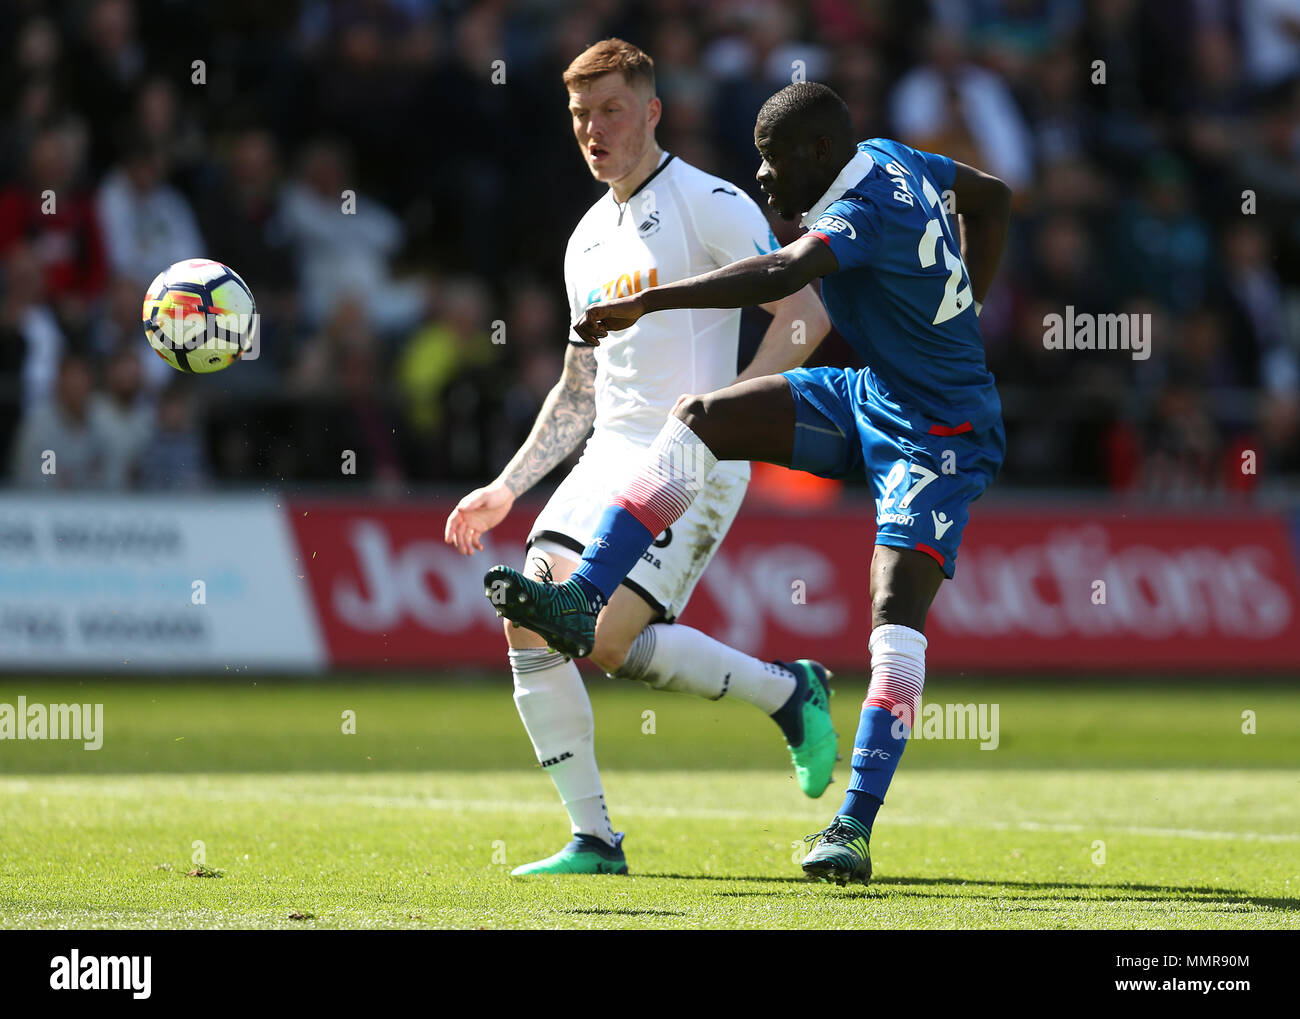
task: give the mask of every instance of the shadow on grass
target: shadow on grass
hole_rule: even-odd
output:
[[[665,916],[684,916],[684,913],[675,911],[655,909],[613,908],[575,908],[556,910],[562,913],[584,915]]]
[[[968,886],[991,889],[1022,889],[1027,892],[1048,893],[1052,898],[1064,901],[1094,901],[1112,898],[1124,902],[1182,902],[1208,906],[1231,905],[1300,912],[1300,899],[1292,898],[1254,896],[1241,889],[1206,886],[1184,886],[1126,883],[1043,882],[945,877],[899,877],[875,877],[867,888],[884,888],[917,889],[924,898],[962,898],[971,896],[922,891],[927,888]],[[681,880],[793,885],[821,884],[802,877],[784,876],[749,876],[694,874],[641,874],[642,877]],[[774,890],[719,890],[714,894],[720,897],[772,896],[784,893]],[[1007,904],[1008,909],[1030,909],[1033,902],[1044,897],[1039,895]]]

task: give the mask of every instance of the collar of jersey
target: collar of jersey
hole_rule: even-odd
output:
[[[810,228],[822,215],[828,206],[861,181],[874,168],[874,159],[866,150],[858,150],[854,157],[845,165],[832,184],[810,211],[804,214],[801,220],[804,226]]]
[[[614,195],[613,189],[609,188],[609,195],[616,206],[620,211],[620,221],[622,213],[633,198],[645,188],[654,178],[658,176],[675,157],[671,153],[664,151],[656,169],[649,174],[629,197],[627,202],[619,203]]]

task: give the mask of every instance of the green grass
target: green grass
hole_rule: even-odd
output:
[[[509,868],[553,851],[568,838],[566,821],[547,777],[537,769],[502,676],[476,684],[352,678],[324,683],[0,680],[0,703],[102,701],[106,734],[99,752],[64,742],[0,742],[0,927],[726,927],[1300,928],[1300,702],[1283,687],[1083,685],[1076,680],[994,685],[931,679],[932,698],[1000,704],[1000,746],[984,752],[972,741],[918,741],[910,745],[872,839],[876,878],[868,889],[803,883],[794,858],[836,807],[847,766],[822,801],[807,801],[797,790],[775,726],[744,704],[704,702],[598,679],[592,681],[599,749],[614,823],[625,830],[632,877],[510,879]],[[842,677],[835,711],[845,753],[855,724],[862,684]],[[1242,734],[1242,711],[1255,711],[1257,735]],[[341,733],[343,711],[356,712],[356,735]],[[194,876],[198,841],[208,876]],[[646,710],[654,710],[654,734],[644,733]]]

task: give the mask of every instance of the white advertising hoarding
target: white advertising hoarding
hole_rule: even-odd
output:
[[[257,670],[316,671],[324,668],[324,654],[307,584],[281,505],[274,496],[217,496],[140,497],[81,494],[0,497],[0,670],[216,671]]]

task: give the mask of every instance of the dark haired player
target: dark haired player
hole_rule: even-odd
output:
[[[739,307],[778,300],[819,278],[831,321],[865,361],[866,369],[798,369],[737,383],[708,394],[682,396],[650,449],[641,473],[607,509],[579,567],[563,585],[537,583],[502,565],[488,572],[485,583],[498,608],[569,655],[590,649],[596,615],[653,538],[689,508],[702,479],[718,460],[762,460],[832,478],[865,471],[876,499],[876,535],[871,567],[871,679],[855,740],[849,789],[836,815],[802,865],[807,875],[843,883],[870,880],[869,834],[910,732],[924,682],[925,619],[943,578],[951,578],[969,507],[1000,469],[1005,445],[999,397],[987,368],[977,316],[1002,256],[1009,218],[1010,190],[1002,181],[952,160],[879,137],[855,144],[848,108],[832,90],[816,83],[796,83],[771,96],[758,115],[754,140],[762,161],[757,178],[771,205],[785,220],[801,215],[809,232],[779,250],[589,308],[574,328],[589,344],[665,309]],[[945,207],[945,192],[952,192],[961,223]]]

